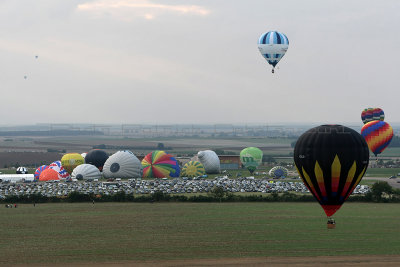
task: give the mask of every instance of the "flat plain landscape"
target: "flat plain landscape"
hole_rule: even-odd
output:
[[[274,265],[319,266],[327,264],[341,265],[352,264],[397,266],[400,261],[400,229],[398,225],[400,204],[346,203],[334,216],[337,223],[336,230],[327,230],[326,217],[317,202],[308,203],[159,203],[50,203],[33,205],[21,204],[15,209],[0,208],[0,216],[3,226],[0,230],[0,265],[27,264],[41,266],[67,266],[79,264],[92,266],[115,265],[209,266],[222,265],[236,266],[249,265],[253,266]],[[70,152],[87,152],[95,146],[103,144],[114,148],[105,149],[109,154],[121,149],[130,149],[136,154],[145,154],[156,148],[162,142],[171,154],[194,154],[203,149],[220,149],[238,154],[245,146],[260,146],[266,155],[276,157],[277,162],[292,164],[290,139],[262,138],[211,139],[197,138],[166,138],[124,139],[76,137],[49,137],[45,138],[17,138],[0,140],[0,151],[10,163],[23,159],[19,155],[38,157],[40,153],[59,159],[63,152],[47,152],[51,150]],[[387,178],[400,172],[400,168],[370,168],[361,183],[371,185],[377,180],[385,179],[399,186],[396,180]],[[246,175],[246,170],[228,170],[234,178],[240,173]],[[397,148],[387,148],[388,155],[398,157]],[[258,171],[267,173],[271,166],[262,166]],[[15,173],[15,169],[3,169],[2,173]]]
[[[299,260],[304,262],[304,257],[343,257],[352,261],[349,257],[355,257],[365,261],[372,255],[371,262],[398,261],[400,243],[399,212],[400,204],[345,203],[335,216],[337,224],[336,229],[328,230],[326,224],[326,217],[318,203],[125,203],[66,203],[62,204],[40,204],[35,207],[31,204],[21,204],[17,208],[0,210],[0,218],[3,226],[0,230],[0,265],[23,264],[52,265],[85,264],[93,265],[112,263],[118,264],[151,262],[162,265],[169,262],[173,265],[200,263],[229,264],[235,258],[244,264],[252,262],[261,264],[268,260],[277,260],[281,259],[281,263]]]

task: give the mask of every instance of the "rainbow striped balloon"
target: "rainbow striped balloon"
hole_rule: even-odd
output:
[[[180,173],[180,168],[178,163],[176,159],[169,154],[163,151],[156,150],[148,154],[144,157],[142,161],[143,173],[143,178],[162,178],[179,177]]]
[[[370,149],[376,156],[382,152],[390,143],[393,137],[393,130],[391,126],[387,122],[375,120],[367,123],[363,126],[361,130],[361,134],[365,139]]]

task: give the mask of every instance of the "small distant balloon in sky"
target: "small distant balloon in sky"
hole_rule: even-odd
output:
[[[258,42],[258,46],[259,50],[262,55],[273,68],[272,71],[273,74],[276,66],[281,59],[285,54],[288,49],[289,41],[286,35],[280,32],[276,31],[270,31],[262,34],[259,38]]]

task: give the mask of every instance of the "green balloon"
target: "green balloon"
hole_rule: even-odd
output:
[[[242,163],[250,172],[251,173],[253,173],[258,166],[262,163],[263,152],[258,148],[254,147],[247,147],[240,152],[240,159]]]

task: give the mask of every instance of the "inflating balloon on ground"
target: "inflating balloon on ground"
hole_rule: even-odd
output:
[[[178,163],[176,159],[171,155],[163,151],[157,150],[148,154],[144,157],[142,161],[143,173],[143,177],[148,178],[162,178],[179,177],[180,173],[180,168]]]
[[[195,177],[202,176],[206,173],[203,164],[202,164],[198,161],[189,161],[182,167],[181,172],[181,176],[184,177]]]
[[[86,163],[85,162],[84,158],[78,153],[67,153],[69,154],[65,154],[61,159],[61,163],[64,168],[69,174],[72,173],[73,169],[79,165],[82,164]]]
[[[240,158],[242,165],[248,169],[251,174],[255,171],[258,166],[262,163],[263,153],[259,148],[253,147],[247,147],[240,152]]]
[[[90,151],[85,155],[84,159],[86,164],[91,164],[95,166],[101,171],[102,171],[104,165],[109,156],[108,155],[105,151],[99,149],[95,149]]]
[[[280,166],[276,166],[270,169],[272,170],[269,171],[269,175],[274,178],[284,178],[288,176],[288,169],[284,167]]]
[[[134,154],[134,153],[128,150],[120,151],[115,153],[108,158],[104,164],[103,169],[103,174],[105,178],[137,178],[142,177],[142,166],[140,161]]]

